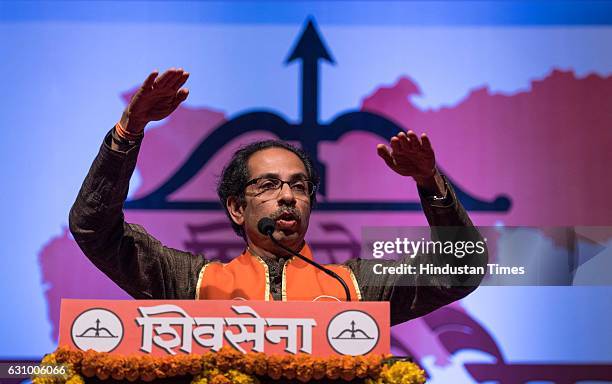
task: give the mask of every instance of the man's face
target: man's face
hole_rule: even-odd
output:
[[[308,227],[310,212],[310,199],[308,194],[298,193],[290,188],[287,183],[283,183],[281,188],[270,193],[258,194],[257,185],[250,185],[245,189],[244,227],[247,237],[253,244],[264,249],[272,251],[276,248],[268,238],[260,233],[257,227],[259,220],[265,217],[273,218],[276,224],[273,236],[284,245],[298,251],[301,246]],[[248,160],[249,179],[268,178],[274,178],[289,182],[309,179],[303,162],[297,155],[283,148],[269,148],[255,153]]]

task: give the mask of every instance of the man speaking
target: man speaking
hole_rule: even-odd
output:
[[[256,300],[341,300],[390,301],[392,324],[397,324],[425,314],[467,295],[475,288],[480,280],[468,285],[430,284],[415,284],[415,277],[373,273],[373,263],[381,260],[352,259],[343,264],[320,267],[314,262],[312,252],[304,240],[316,195],[318,177],[310,159],[304,152],[282,141],[270,140],[253,143],[237,151],[223,170],[217,189],[220,201],[235,231],[245,242],[245,250],[228,263],[207,260],[204,256],[166,247],[137,224],[126,223],[122,212],[146,124],[167,117],[188,97],[188,90],[182,87],[190,75],[182,69],[170,69],[160,75],[156,72],[151,73],[130,101],[120,120],[106,137],[93,163],[70,212],[70,230],[85,255],[102,271],[123,289],[136,299],[233,299]],[[477,241],[481,239],[447,181],[436,169],[434,152],[427,136],[407,131],[390,138],[389,146],[380,143],[375,150],[391,170],[416,182],[424,212],[430,225],[464,227],[466,240]],[[486,265],[486,254],[470,255],[454,261],[479,266]],[[389,265],[416,262],[412,259],[384,262]]]

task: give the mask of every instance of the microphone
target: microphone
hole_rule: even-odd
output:
[[[273,233],[275,229],[276,225],[274,220],[268,217],[260,219],[257,226],[260,233],[269,237],[273,242],[275,244],[284,250],[289,253],[314,266],[324,272],[328,275],[336,279],[340,282],[344,289],[347,301],[351,301],[351,297],[349,288],[341,277],[333,271],[329,269],[324,267],[320,264],[286,247],[273,237]]]
[[[274,220],[268,217],[263,217],[265,218],[260,219],[258,223],[258,229],[260,233],[264,235],[269,236],[274,232],[276,226]]]

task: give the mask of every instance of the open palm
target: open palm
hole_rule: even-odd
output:
[[[377,144],[377,153],[393,171],[403,176],[409,176],[415,178],[415,180],[431,177],[435,172],[435,155],[428,137],[423,133],[420,138],[411,130],[407,133],[401,132],[390,139],[389,147],[384,144]]]
[[[132,98],[123,115],[121,123],[125,130],[132,134],[136,135],[142,133],[146,124],[151,121],[158,121],[168,116],[187,98],[189,91],[185,88],[181,88],[185,83],[189,77],[189,73],[180,68],[178,69],[171,68],[159,76],[157,71],[152,72],[147,78]]]

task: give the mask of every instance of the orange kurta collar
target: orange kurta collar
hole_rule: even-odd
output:
[[[273,301],[270,291],[270,278],[268,266],[263,259],[247,248],[242,254],[227,263],[209,262],[201,269],[196,290],[196,299],[212,299],[223,300],[232,299]],[[346,300],[341,286],[337,281],[315,267],[296,257],[292,258],[285,262],[282,274],[282,300]],[[325,265],[341,276],[349,286],[353,300],[360,300],[359,288],[356,279],[348,267],[341,265]],[[305,243],[299,253],[313,261],[312,249]]]

